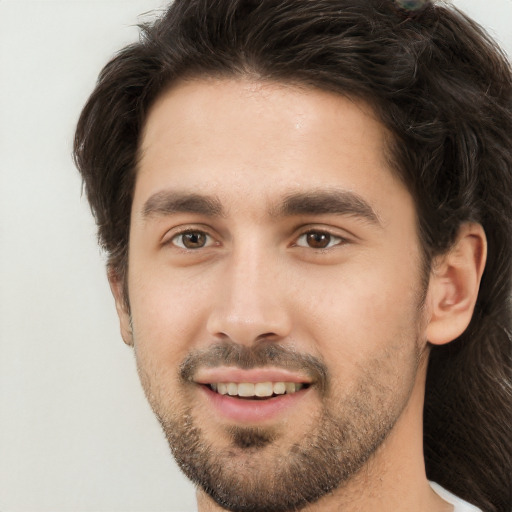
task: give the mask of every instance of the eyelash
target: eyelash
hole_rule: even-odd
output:
[[[187,229],[173,235],[167,243],[175,246],[180,249],[184,251],[194,251],[205,248],[211,246],[211,244],[202,246],[197,248],[190,248],[176,244],[176,240],[182,239],[180,240],[183,241],[183,237],[187,235],[195,235],[204,236],[208,239],[213,240],[213,238],[210,234],[205,231],[198,229]]]
[[[295,242],[291,245],[294,247],[308,248],[316,251],[323,252],[345,244],[349,242],[346,238],[332,233],[327,230],[317,229],[309,229],[296,237]],[[213,243],[213,237],[206,231],[198,229],[187,229],[174,234],[165,244],[172,245],[183,251],[192,252],[210,247],[215,244]],[[183,243],[183,236],[190,235],[205,236],[206,240],[204,245],[194,248],[186,247]],[[329,239],[327,247],[312,247],[308,245],[307,238],[310,235],[314,235],[327,236]],[[301,239],[306,240],[302,246],[300,243]],[[177,239],[181,241],[181,245],[177,243]]]
[[[319,251],[327,251],[337,246],[343,245],[349,242],[347,239],[341,236],[336,235],[328,231],[319,229],[310,229],[300,235],[294,245],[294,246],[308,248]],[[306,243],[305,245],[300,245],[299,242],[302,239],[306,239],[310,235],[314,235],[327,236],[329,239],[327,247],[312,247]],[[336,242],[334,243],[331,246],[331,242]]]

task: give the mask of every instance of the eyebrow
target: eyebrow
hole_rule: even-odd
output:
[[[355,193],[349,191],[329,190],[311,190],[313,191],[293,193],[286,195],[281,203],[272,207],[270,211],[270,216],[276,218],[289,217],[303,215],[340,215],[358,217],[372,224],[381,226],[378,215],[368,202]],[[226,214],[219,199],[213,196],[192,193],[172,191],[161,191],[154,194],[145,202],[142,211],[144,220],[154,216],[163,216],[178,213],[189,213],[203,215],[210,217],[225,217]]]
[[[148,217],[170,215],[176,213],[189,213],[203,215],[211,217],[220,217],[225,215],[221,203],[217,198],[193,193],[186,193],[170,191],[162,191],[154,194],[145,202],[142,210],[143,218],[147,219]]]
[[[330,190],[313,190],[313,191],[302,193],[294,193],[287,195],[281,205],[272,212],[274,216],[281,217],[303,215],[341,215],[358,217],[372,224],[382,226],[379,217],[371,205],[358,195],[350,191]]]

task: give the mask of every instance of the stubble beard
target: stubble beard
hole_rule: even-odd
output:
[[[270,428],[257,428],[241,427],[231,428],[224,433],[230,441],[229,447],[220,448],[208,441],[208,437],[194,417],[193,407],[187,407],[171,412],[149,391],[149,376],[138,368],[147,396],[162,426],[175,460],[187,477],[224,509],[234,512],[278,512],[297,511],[346,485],[365,465],[390,433],[401,414],[411,394],[419,363],[418,342],[413,346],[409,338],[407,351],[402,348],[401,355],[407,367],[404,375],[397,378],[395,354],[365,362],[357,380],[342,396],[334,397],[330,386],[326,382],[317,390],[322,406],[308,429],[297,442],[289,443],[284,454],[282,442],[286,442],[286,432]]]

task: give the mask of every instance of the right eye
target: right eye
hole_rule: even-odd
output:
[[[210,246],[214,243],[211,237],[206,233],[202,231],[187,231],[174,235],[170,241],[170,243],[182,249],[189,250],[194,250],[204,248]]]
[[[336,236],[326,231],[318,230],[311,230],[299,236],[296,245],[300,247],[305,247],[315,249],[329,249],[342,244],[347,241],[340,236]]]

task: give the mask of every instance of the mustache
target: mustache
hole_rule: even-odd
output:
[[[328,373],[327,366],[318,358],[309,354],[302,354],[291,348],[280,345],[276,343],[264,342],[250,346],[242,345],[231,342],[224,342],[210,345],[207,349],[192,352],[184,359],[179,369],[179,374],[182,381],[191,381],[199,367],[205,367],[212,368],[222,366],[231,366],[246,370],[255,368],[270,367],[277,367],[292,371],[299,371],[306,374],[321,390],[326,390],[328,382]]]

